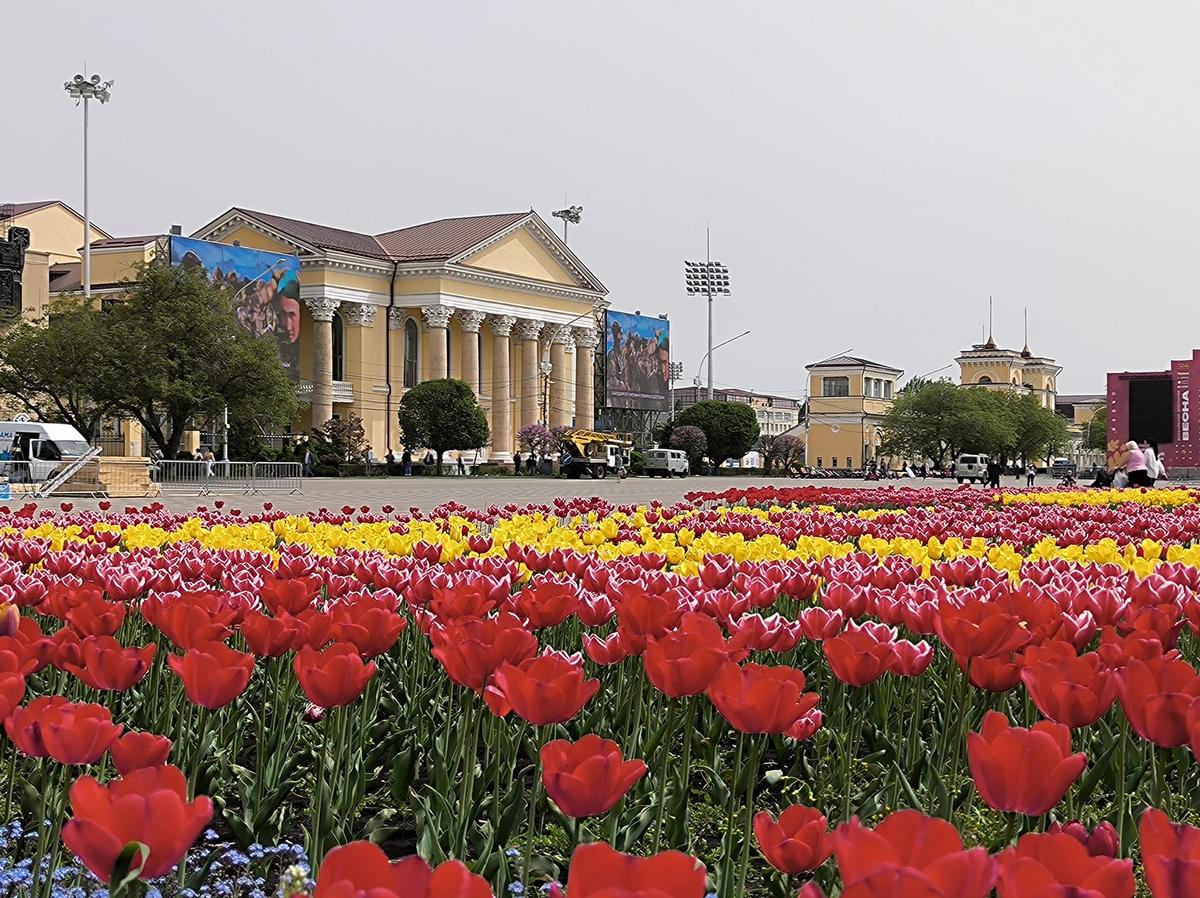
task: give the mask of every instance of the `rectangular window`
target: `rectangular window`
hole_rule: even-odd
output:
[[[893,381],[884,381],[884,399],[893,399]]]
[[[818,456],[817,461],[817,467],[823,467],[823,458]]]
[[[822,395],[826,397],[845,397],[849,396],[849,377],[827,377],[823,378],[822,387]]]
[[[835,468],[835,470],[838,466],[838,461],[837,457],[832,457],[831,460],[831,467]]]

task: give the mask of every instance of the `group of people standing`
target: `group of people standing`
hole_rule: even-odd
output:
[[[1109,470],[1105,472],[1100,472],[1092,486],[1103,487],[1153,487],[1157,481],[1166,479],[1167,473],[1163,458],[1159,455],[1157,441],[1149,440],[1134,441],[1130,440],[1121,446],[1111,458]]]

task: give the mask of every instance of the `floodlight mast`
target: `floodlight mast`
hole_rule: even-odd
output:
[[[94,99],[105,105],[111,97],[112,79],[106,82],[96,73],[87,78],[82,74],[77,74],[69,81],[65,82],[64,88],[68,94],[83,106],[83,198],[84,232],[82,284],[85,298],[91,299],[91,245],[88,182],[88,152],[89,100]]]
[[[711,260],[710,241],[706,233],[706,262],[685,261],[685,280],[686,292],[690,295],[706,295],[708,304],[707,399],[711,401],[713,397],[713,301],[714,295],[731,295],[729,272],[727,267],[720,262]]]

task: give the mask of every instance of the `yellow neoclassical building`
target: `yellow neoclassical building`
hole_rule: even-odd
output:
[[[842,355],[808,365],[809,383],[806,434],[806,463],[821,468],[840,470],[859,470],[872,464],[880,464],[881,423],[893,404],[903,370],[863,358]]]
[[[534,211],[444,219],[372,235],[235,207],[195,231],[192,237],[299,257],[302,304],[298,366],[300,398],[308,403],[296,432],[322,424],[333,416],[359,415],[376,457],[400,448],[396,411],[403,392],[425,380],[450,376],[470,383],[488,415],[492,436],[489,460],[510,461],[519,427],[544,420],[551,425],[594,426],[594,359],[600,336],[595,322],[607,304],[607,288]],[[40,247],[33,272],[26,262],[26,314],[39,315],[49,297],[79,292],[82,221],[59,203],[54,223],[31,221],[31,247]],[[119,294],[134,265],[164,252],[167,234],[116,238],[92,228],[92,293],[100,297]]]
[[[956,361],[960,368],[960,386],[980,386],[990,390],[1035,395],[1042,407],[1053,411],[1056,406],[1056,379],[1063,369],[1055,364],[1054,359],[1034,356],[1026,344],[1021,351],[999,348],[990,335],[986,341],[961,352]]]

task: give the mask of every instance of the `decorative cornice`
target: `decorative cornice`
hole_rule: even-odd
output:
[[[304,301],[312,316],[316,321],[332,322],[334,314],[338,311],[340,304],[338,300],[326,296],[306,297]]]
[[[388,306],[388,294],[331,284],[300,285],[300,294],[302,299],[324,296],[345,304],[355,303],[383,307]]]
[[[420,308],[425,321],[426,327],[446,329],[454,312],[453,307],[441,305],[435,306],[424,306]]]
[[[544,321],[529,319],[521,319],[516,326],[516,334],[519,339],[536,341],[545,325]]]
[[[371,327],[378,307],[373,305],[351,303],[342,306],[341,313],[346,324],[362,327]]]
[[[514,316],[502,315],[488,315],[487,320],[495,336],[508,338],[517,320]]]
[[[595,350],[599,344],[599,332],[594,328],[573,328],[574,342],[577,348]]]
[[[485,313],[474,311],[464,311],[459,314],[460,325],[463,332],[468,333],[479,333],[482,324],[487,317]]]

